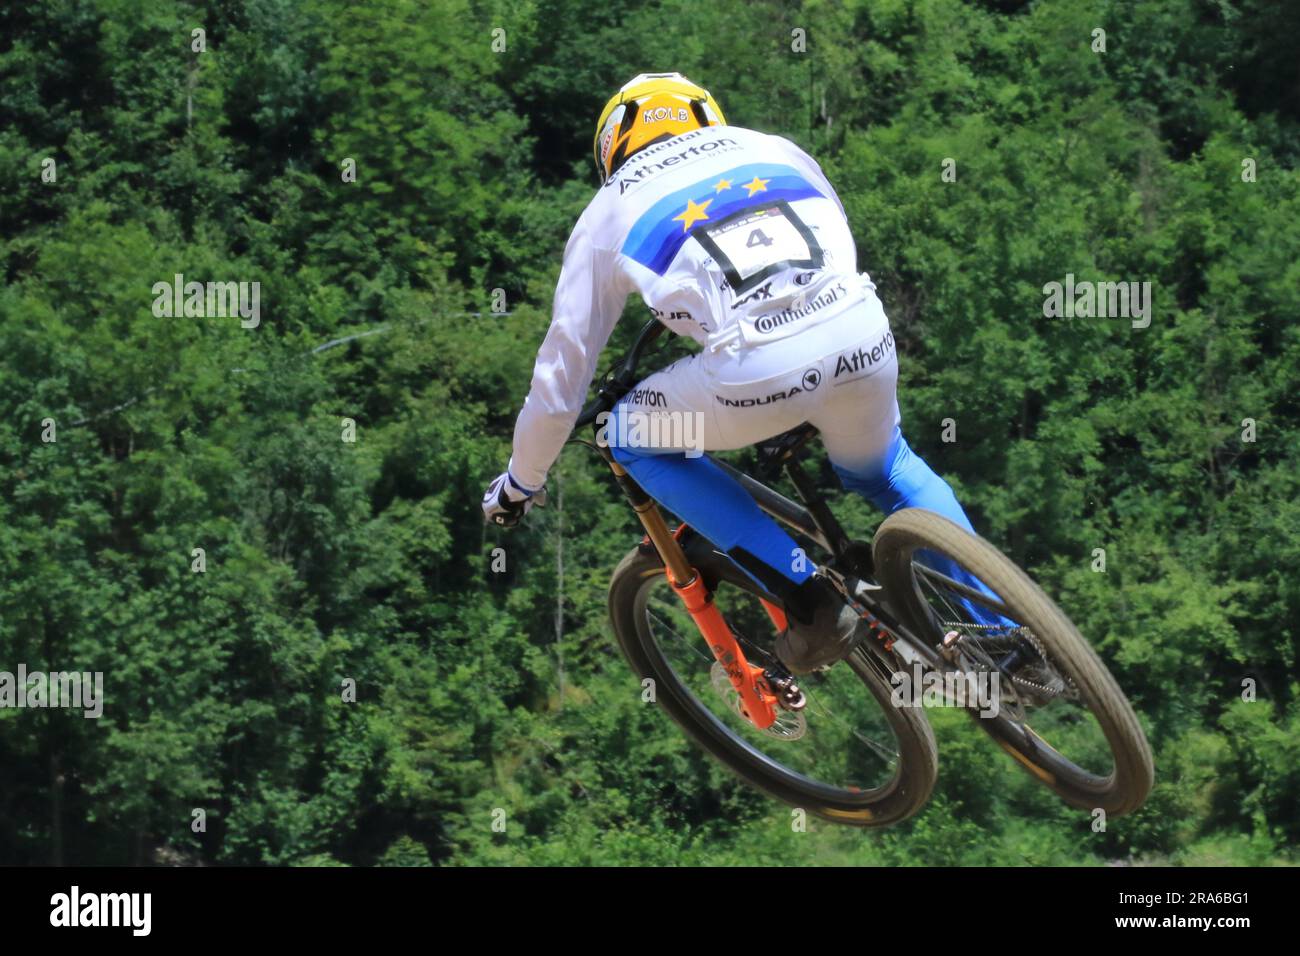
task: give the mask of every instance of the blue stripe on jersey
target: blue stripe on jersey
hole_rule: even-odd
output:
[[[661,276],[695,229],[741,210],[781,200],[792,201],[814,197],[826,198],[789,165],[756,163],[739,166],[690,185],[659,200],[636,221],[623,244],[621,252]],[[691,223],[681,218],[687,212],[690,202],[698,207],[708,202],[703,215]],[[763,185],[751,194],[750,188],[756,180]],[[717,189],[724,181],[731,183],[727,188]]]

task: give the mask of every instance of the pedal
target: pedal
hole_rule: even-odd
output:
[[[846,600],[858,603],[867,603],[870,595],[883,590],[882,586],[850,574],[845,574],[831,567],[823,566],[817,569],[816,573],[824,577]]]
[[[857,579],[851,578],[850,581],[855,582],[851,592],[855,599],[861,601],[865,601],[870,593],[883,591],[883,586],[861,579]]]

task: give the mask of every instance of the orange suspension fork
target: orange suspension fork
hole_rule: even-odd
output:
[[[772,622],[774,627],[778,633],[785,631],[788,625],[787,619],[783,610],[777,606],[764,599],[760,598],[760,601]]]
[[[693,578],[685,584],[678,584],[670,571],[666,571],[670,582],[703,635],[716,660],[720,662],[732,684],[741,696],[744,716],[760,729],[765,729],[775,722],[777,715],[777,698],[771,691],[762,668],[749,663],[707,590],[701,577],[692,569]]]
[[[760,667],[749,663],[714,602],[697,570],[691,566],[678,540],[686,525],[679,527],[675,533],[669,530],[654,501],[630,479],[625,469],[610,455],[604,456],[665,565],[666,576],[704,637],[715,659],[721,663],[732,685],[740,695],[744,716],[760,729],[767,729],[777,720],[778,701]],[[778,630],[784,629],[785,617],[780,609],[763,601],[764,605]]]

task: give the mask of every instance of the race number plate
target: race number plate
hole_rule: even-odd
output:
[[[742,210],[715,223],[697,229],[692,234],[718,263],[735,293],[741,294],[753,288],[770,275],[786,267],[821,268],[825,259],[810,228],[801,221],[787,202],[779,201],[769,205]]]

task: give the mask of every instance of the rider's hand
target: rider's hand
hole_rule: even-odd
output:
[[[483,496],[482,506],[486,519],[502,527],[514,527],[534,504],[536,492],[527,490],[518,484],[507,470],[493,480]]]

